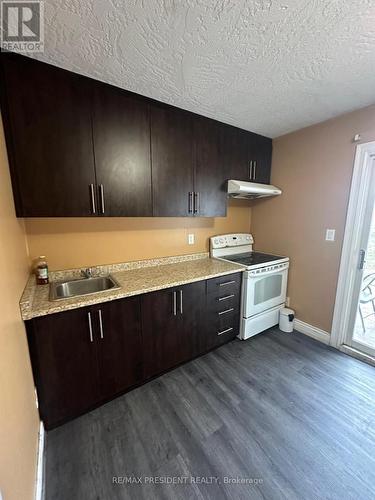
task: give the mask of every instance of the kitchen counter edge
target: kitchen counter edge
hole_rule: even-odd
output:
[[[35,285],[35,276],[31,275],[28,281],[20,302],[21,317],[25,321],[35,318],[112,301],[174,287],[245,271],[244,267],[236,264],[205,256],[198,258],[163,263],[159,258],[158,265],[145,266],[110,272],[113,277],[117,280],[122,288],[55,301],[49,301],[49,285]],[[155,283],[151,284],[153,277],[155,278]],[[185,277],[180,276],[185,273]]]

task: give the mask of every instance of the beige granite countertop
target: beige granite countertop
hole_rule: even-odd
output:
[[[97,274],[105,274],[110,273],[117,281],[121,288],[78,297],[54,301],[49,301],[49,285],[35,285],[35,275],[30,276],[20,301],[20,307],[23,320],[27,320],[37,317],[96,304],[109,301],[141,294],[225,275],[245,270],[242,266],[232,263],[210,258],[207,253],[171,257],[104,266],[98,266],[94,268]],[[79,277],[80,270],[76,269],[50,273],[50,280],[55,281],[68,278],[75,278]]]

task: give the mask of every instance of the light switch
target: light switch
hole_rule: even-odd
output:
[[[335,229],[326,229],[326,235],[325,240],[328,241],[335,241]]]
[[[193,245],[195,242],[195,235],[193,234],[188,234],[188,243],[189,245]]]

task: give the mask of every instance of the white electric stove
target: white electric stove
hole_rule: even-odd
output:
[[[245,270],[243,276],[241,310],[241,325],[239,338],[245,340],[279,323],[279,310],[285,306],[289,261],[288,257],[262,253],[253,250],[254,239],[251,234],[229,234],[217,236],[210,238],[210,253],[212,257],[236,263],[243,266]]]

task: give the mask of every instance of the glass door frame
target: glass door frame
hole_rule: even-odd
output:
[[[366,231],[365,224],[371,220],[368,216],[370,199],[375,190],[371,183],[374,178],[375,162],[375,141],[357,145],[356,150],[351,188],[345,230],[334,313],[330,343],[332,346],[349,353],[355,355],[355,351],[359,354],[374,356],[372,350],[362,349],[362,345],[352,345],[352,340],[355,317],[357,312],[359,295],[363,272],[359,267],[360,259],[360,252],[363,248]],[[367,238],[370,225],[367,229]]]
[[[375,163],[373,163],[373,167],[370,171],[370,180],[367,195],[367,200],[362,221],[359,221],[361,228],[360,249],[359,262],[357,266],[357,272],[355,276],[352,307],[350,313],[347,332],[345,340],[345,344],[358,350],[375,357],[375,348],[354,339],[354,331],[357,318],[359,311],[359,301],[365,270],[364,266],[366,259],[373,215],[375,208]]]

